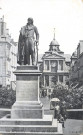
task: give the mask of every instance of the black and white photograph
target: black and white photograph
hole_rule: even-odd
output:
[[[83,0],[0,0],[0,135],[83,135]]]

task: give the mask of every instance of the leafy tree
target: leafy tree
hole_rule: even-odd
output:
[[[82,87],[77,89],[74,89],[70,88],[72,89],[67,89],[65,85],[65,88],[62,84],[62,87],[60,83],[58,86],[57,84],[53,90],[53,94],[55,98],[56,97],[59,98],[61,106],[63,102],[63,105],[65,101],[66,108],[69,109],[78,109],[82,108],[83,100],[83,95],[82,97],[83,93],[83,85]]]
[[[4,88],[0,88],[0,106],[3,107],[11,107],[15,101],[16,99],[16,91],[15,91],[11,89],[8,90],[5,86]]]

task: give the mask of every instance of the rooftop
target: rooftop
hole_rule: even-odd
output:
[[[57,39],[53,39],[50,44],[51,45],[59,45],[57,41],[55,40]]]

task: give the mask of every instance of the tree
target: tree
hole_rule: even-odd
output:
[[[11,89],[7,90],[7,88],[5,86],[4,88],[0,88],[0,106],[3,107],[8,107],[8,108],[12,106],[16,99],[16,91],[15,91]]]
[[[82,107],[83,102],[82,98],[83,98],[82,96],[83,92],[83,86],[79,88],[75,89],[70,88],[72,89],[67,89],[66,86],[59,84],[55,85],[55,86],[53,90],[53,93],[54,97],[59,98],[61,106],[63,105],[61,104],[65,102],[66,108],[69,109],[81,109]]]

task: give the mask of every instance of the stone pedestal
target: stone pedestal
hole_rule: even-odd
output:
[[[11,116],[11,118],[19,119],[19,118],[23,119],[21,118],[43,118],[42,104],[40,103],[39,98],[39,77],[41,74],[41,72],[39,71],[37,66],[18,66],[16,71],[14,73],[16,76],[16,101],[12,107]]]

